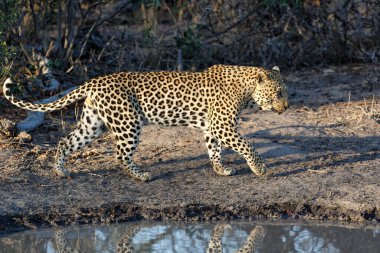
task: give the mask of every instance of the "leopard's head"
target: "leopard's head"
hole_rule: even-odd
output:
[[[289,106],[288,99],[288,92],[284,82],[281,77],[279,68],[276,66],[271,70],[267,70],[259,73],[258,78],[255,89],[252,95],[254,100],[258,105],[261,110],[271,110],[276,112],[280,114],[284,112]]]

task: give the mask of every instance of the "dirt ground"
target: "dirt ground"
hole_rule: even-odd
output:
[[[72,180],[54,178],[51,170],[56,146],[60,137],[66,135],[75,122],[74,106],[67,110],[47,115],[45,123],[31,134],[33,138],[32,143],[18,144],[16,140],[3,138],[0,145],[0,231],[5,232],[25,228],[35,228],[56,225],[125,221],[142,219],[205,220],[270,217],[380,222],[380,101],[379,65],[348,65],[317,70],[313,69],[283,74],[289,89],[291,108],[280,116],[271,112],[252,113],[245,111],[241,116],[240,130],[253,144],[266,160],[269,171],[266,177],[257,177],[249,169],[244,159],[230,150],[223,152],[226,165],[237,168],[237,174],[230,177],[217,176],[211,169],[201,131],[182,127],[175,128],[150,125],[144,128],[135,160],[143,169],[152,173],[155,179],[147,183],[138,182],[128,177],[117,163],[112,134],[106,134],[88,147],[71,155],[65,165],[72,173]],[[25,118],[26,112],[10,106],[1,98],[0,117],[18,121]]]

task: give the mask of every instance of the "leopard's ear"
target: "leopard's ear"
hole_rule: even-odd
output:
[[[280,70],[278,66],[275,66],[274,65],[273,70],[280,72]]]

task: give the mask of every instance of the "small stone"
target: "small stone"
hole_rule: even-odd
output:
[[[32,136],[26,132],[25,131],[21,131],[23,132],[20,132],[16,138],[18,140],[19,140],[20,143],[30,143],[32,140]]]
[[[4,118],[0,118],[0,137],[4,138],[2,139],[7,139],[16,135],[16,123],[10,120]]]

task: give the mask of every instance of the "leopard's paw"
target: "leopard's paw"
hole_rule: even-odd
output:
[[[226,167],[225,167],[219,163],[220,164],[211,162],[213,168],[215,172],[219,175],[223,176],[227,176],[234,175],[236,172],[236,170],[232,168]]]
[[[257,164],[253,170],[254,174],[259,175],[257,176],[262,176],[266,174],[267,170],[266,165],[263,163],[259,163],[261,164]]]
[[[65,178],[65,177],[69,179],[71,179],[70,174],[70,172],[62,166],[55,166],[53,171],[55,175],[61,178]]]

